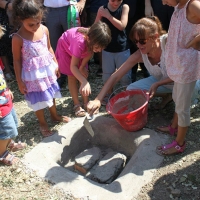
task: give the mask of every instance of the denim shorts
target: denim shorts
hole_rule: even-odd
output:
[[[6,116],[2,118],[0,118],[0,140],[3,140],[15,138],[18,134],[17,126],[18,126],[17,116],[15,111],[13,107],[11,111],[7,116]]]

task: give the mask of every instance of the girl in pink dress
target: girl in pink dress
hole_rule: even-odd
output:
[[[79,101],[78,96],[78,89],[77,84],[80,83],[80,87],[79,92],[81,93],[83,100],[84,108],[86,108],[88,101],[88,97],[91,92],[90,86],[87,80],[88,75],[87,64],[89,60],[92,56],[94,52],[101,52],[109,43],[111,39],[111,35],[110,30],[106,24],[101,22],[93,24],[90,28],[86,28],[80,27],[72,28],[63,33],[58,42],[56,50],[56,56],[58,63],[60,72],[68,76],[68,84],[69,90],[73,100],[74,106],[75,115],[78,117],[82,117],[86,115],[86,111],[82,107]]]
[[[176,139],[170,144],[157,147],[157,153],[161,155],[169,155],[183,152],[185,148],[186,144],[185,139],[188,128],[190,124],[190,108],[191,100],[196,81],[200,78],[200,52],[199,54],[200,46],[200,0],[163,0],[163,4],[166,4],[170,6],[174,6],[175,10],[172,16],[170,24],[166,49],[165,59],[167,70],[168,75],[174,82],[173,95],[173,99],[175,103],[175,113],[173,123],[169,128],[171,130],[173,124],[178,122],[178,126]],[[174,136],[177,131],[172,131]]]
[[[71,119],[65,116],[61,116],[57,114],[55,103],[55,98],[61,98],[60,89],[57,82],[57,78],[59,74],[57,62],[53,51],[50,44],[49,38],[49,34],[48,30],[45,26],[41,25],[41,21],[43,16],[43,7],[40,0],[15,0],[13,3],[13,15],[14,19],[18,19],[21,26],[17,33],[13,35],[12,42],[12,46],[14,62],[14,67],[19,88],[20,92],[24,95],[29,107],[33,109],[38,119],[41,133],[45,137],[49,136],[53,134],[48,127],[44,114],[44,108],[49,107],[50,112],[52,121],[57,122],[69,122]]]

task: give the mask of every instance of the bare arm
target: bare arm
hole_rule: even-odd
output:
[[[79,70],[84,77],[87,78],[88,76],[88,71],[85,66],[86,66],[93,54],[90,54],[82,60]]]
[[[94,101],[90,101],[88,105],[88,113],[91,115],[97,110],[100,108],[101,102],[106,94],[110,89],[111,88],[126,74],[129,70],[139,62],[141,62],[142,58],[141,54],[139,50],[138,50],[130,56],[121,66],[115,73],[113,73],[104,85],[102,89],[98,95],[95,99]]]
[[[166,85],[173,82],[174,81],[169,78],[165,78],[165,79],[159,81],[153,84],[152,85],[149,91],[149,95],[151,99],[155,94],[157,90],[158,87],[164,85]]]
[[[153,9],[151,3],[151,1],[149,0],[145,0],[145,16],[153,16],[154,14]]]
[[[189,8],[188,15],[188,20],[192,23],[196,24],[200,24],[200,2],[198,1],[192,1],[189,5],[188,10]],[[200,51],[200,34],[198,35],[196,35],[193,40],[192,40],[187,44],[186,48],[190,48],[191,47],[199,51]]]
[[[81,84],[79,91],[83,96],[89,96],[89,95],[91,92],[91,90],[89,82],[87,80],[81,73],[77,66],[78,66],[80,60],[81,59],[74,56],[72,56],[70,67],[70,69],[74,76],[78,79]]]
[[[12,47],[13,59],[14,67],[16,78],[20,92],[23,94],[26,94],[27,93],[27,89],[23,81],[22,80],[21,76],[22,74],[22,59],[21,50],[23,42],[21,38],[19,36],[15,35],[13,35],[12,42]]]
[[[117,19],[112,16],[107,8],[100,7],[98,11],[98,15],[96,16],[99,18],[96,18],[95,23],[97,19],[98,21],[103,17],[107,18],[116,28],[122,31],[123,30],[124,30],[127,24],[128,20],[129,6],[126,4],[123,5],[122,15],[120,20]]]
[[[5,7],[8,2],[4,0],[0,0],[0,8],[6,9],[5,8]],[[12,3],[10,2],[8,5],[7,11],[8,9],[8,11],[12,10]]]

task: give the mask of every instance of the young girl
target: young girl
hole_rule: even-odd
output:
[[[48,106],[50,112],[52,121],[59,122],[69,122],[71,119],[65,116],[59,116],[57,113],[55,103],[55,98],[61,98],[60,89],[56,80],[59,75],[57,63],[55,56],[50,44],[49,38],[49,34],[48,30],[45,26],[41,25],[41,20],[43,16],[43,7],[40,0],[15,0],[13,3],[13,15],[14,19],[18,20],[21,26],[17,33],[13,35],[12,44],[13,55],[14,61],[14,67],[19,88],[20,92],[24,95],[29,107],[33,109],[39,121],[40,130],[44,138],[53,134],[49,129],[44,115],[44,108]]]
[[[161,155],[169,155],[183,152],[185,148],[186,144],[185,139],[188,128],[190,124],[190,108],[191,100],[196,81],[200,78],[200,72],[199,61],[200,57],[199,53],[200,47],[200,0],[163,0],[163,4],[166,4],[170,6],[174,6],[175,10],[172,16],[169,29],[165,58],[167,70],[169,76],[174,82],[173,95],[173,99],[175,103],[175,114],[174,118],[178,120],[178,130],[176,138],[171,144],[161,146],[157,147],[157,152]],[[177,120],[173,120],[174,124]]]
[[[26,146],[26,144],[21,142],[15,143],[12,139],[18,135],[17,126],[17,117],[15,111],[13,107],[13,102],[12,104],[13,95],[12,93],[8,88],[3,74],[2,67],[0,64],[0,162],[6,165],[11,165],[15,164],[18,160],[14,155],[9,152],[10,151],[16,151],[24,149]],[[3,30],[1,26],[0,28],[0,38],[1,38],[3,34]]]
[[[103,82],[105,83],[111,75],[113,73],[127,60],[130,55],[130,51],[126,34],[125,29],[128,21],[129,7],[127,4],[123,4],[121,0],[109,0],[107,4],[99,8],[95,22],[97,22],[101,20],[107,24],[111,30],[112,39],[110,43],[102,53],[102,58]],[[126,86],[130,84],[131,82],[131,72],[130,70],[122,77],[121,82],[121,86]],[[102,105],[106,105],[109,97],[112,92],[112,89],[108,91],[108,92],[104,99],[101,103]]]
[[[89,28],[78,27],[76,28],[72,28],[66,31],[60,38],[58,42],[56,52],[56,56],[59,66],[60,72],[68,76],[68,85],[74,104],[74,109],[76,117],[83,117],[86,113],[85,109],[87,105],[88,101],[88,97],[91,91],[90,86],[87,80],[88,73],[87,68],[87,64],[89,60],[92,56],[94,52],[99,52],[107,46],[111,39],[110,29],[108,27],[105,23],[100,22],[94,24]],[[78,96],[78,92],[77,81],[81,82],[80,83],[80,88],[79,90],[82,95],[84,107],[83,109],[79,101]]]

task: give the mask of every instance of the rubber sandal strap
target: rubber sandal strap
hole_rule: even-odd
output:
[[[172,128],[171,125],[171,123],[168,127],[169,131],[169,134],[173,136],[175,135],[176,132],[177,134],[178,129],[176,128]]]

